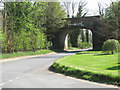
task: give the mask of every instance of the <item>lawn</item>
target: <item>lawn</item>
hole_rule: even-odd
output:
[[[102,51],[97,51],[90,50],[86,51],[82,51],[75,54],[77,55],[82,54],[102,54]]]
[[[20,56],[28,56],[35,55],[46,54],[54,51],[50,50],[36,50],[38,51],[33,52],[35,51],[28,51],[24,52],[26,51],[22,52],[17,52],[6,54],[2,54],[1,58],[3,59],[12,58]]]
[[[56,61],[58,63],[66,66],[70,66],[78,68],[87,70],[96,72],[101,73],[115,75],[115,76],[118,75],[118,56],[117,54],[111,55],[106,55],[88,54],[84,55],[86,54],[84,54],[80,55],[68,56],[60,59]],[[120,67],[119,68],[120,70]]]
[[[76,50],[81,48],[73,47],[68,47],[68,50]]]
[[[103,82],[107,82],[106,81],[104,81],[105,77],[107,77],[106,79],[108,83],[109,82],[116,83],[116,82],[119,83],[118,78],[120,79],[120,77],[118,75],[118,70],[120,70],[120,66],[119,65],[120,63],[118,61],[118,54],[108,55],[104,55],[100,52],[102,51],[82,51],[84,52],[80,52],[75,55],[63,57],[63,58],[57,60],[52,66],[52,67],[58,71],[60,70],[57,70],[63,67],[64,69],[60,69],[63,71],[61,72],[67,72],[65,71],[69,72],[68,71],[67,69],[64,68],[69,67],[72,68],[72,73],[75,69],[75,71],[80,70],[82,72],[84,72],[84,76],[83,74],[82,77],[80,77],[80,78],[92,80],[91,79],[92,76],[93,81],[99,81],[101,79],[103,79],[102,83]],[[95,75],[99,76],[97,77],[98,80],[94,80],[96,79],[96,77],[93,78],[94,74]],[[75,72],[76,75],[71,75],[69,76],[74,76],[76,77],[77,74],[76,73],[78,72]],[[80,73],[78,74],[80,75]]]

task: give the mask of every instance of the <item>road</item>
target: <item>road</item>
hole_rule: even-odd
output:
[[[111,85],[107,85],[93,82],[88,81],[79,79],[77,79],[67,76],[49,71],[48,68],[54,61],[65,56],[69,55],[73,55],[77,52],[73,51],[69,52],[57,53],[45,55],[33,57],[21,59],[14,60],[2,61],[0,64],[2,63],[2,83],[0,85],[4,88],[118,88],[116,87]]]

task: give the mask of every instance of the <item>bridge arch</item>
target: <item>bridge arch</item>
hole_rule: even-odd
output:
[[[105,36],[101,35],[102,30],[104,26],[103,23],[103,22],[100,18],[100,16],[89,16],[91,17],[87,17],[73,18],[66,18],[65,20],[69,21],[70,23],[65,27],[60,30],[60,32],[56,33],[55,39],[54,42],[54,46],[55,48],[60,50],[64,50],[68,49],[68,41],[67,43],[68,38],[68,34],[72,31],[76,29],[90,29],[92,33],[93,41],[92,39],[93,43],[93,49],[96,50],[101,50],[102,48],[103,43],[105,40]]]

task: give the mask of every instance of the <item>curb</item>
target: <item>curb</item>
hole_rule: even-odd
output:
[[[95,73],[85,70],[76,69],[76,68],[63,65],[59,65],[61,64],[55,62],[55,63],[52,64],[49,68],[49,70],[55,72],[56,73],[60,73],[66,75],[64,76],[69,76],[74,77],[78,79],[82,79],[91,81],[96,82],[97,82],[110,85],[114,85],[119,87],[120,85],[120,77],[118,76],[119,77],[115,76],[117,77],[112,77],[108,75],[101,74]]]
[[[29,56],[20,56],[12,58],[6,59],[1,59],[0,63],[1,62],[4,62],[16,60],[22,59],[35,57],[40,56],[48,55],[57,53],[55,52],[49,52],[51,53],[42,54]]]

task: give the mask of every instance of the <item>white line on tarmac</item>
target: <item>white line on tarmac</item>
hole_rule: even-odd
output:
[[[19,76],[15,78],[7,81],[5,82],[0,84],[0,86],[1,86],[9,82],[11,82],[18,79],[22,78],[24,76]]]
[[[0,87],[1,86],[5,84],[13,81],[24,77],[27,75],[37,72],[39,71],[37,70],[33,71],[32,71],[26,74],[19,76],[15,78],[2,83],[0,83]],[[42,68],[40,69],[44,69],[46,68]]]

